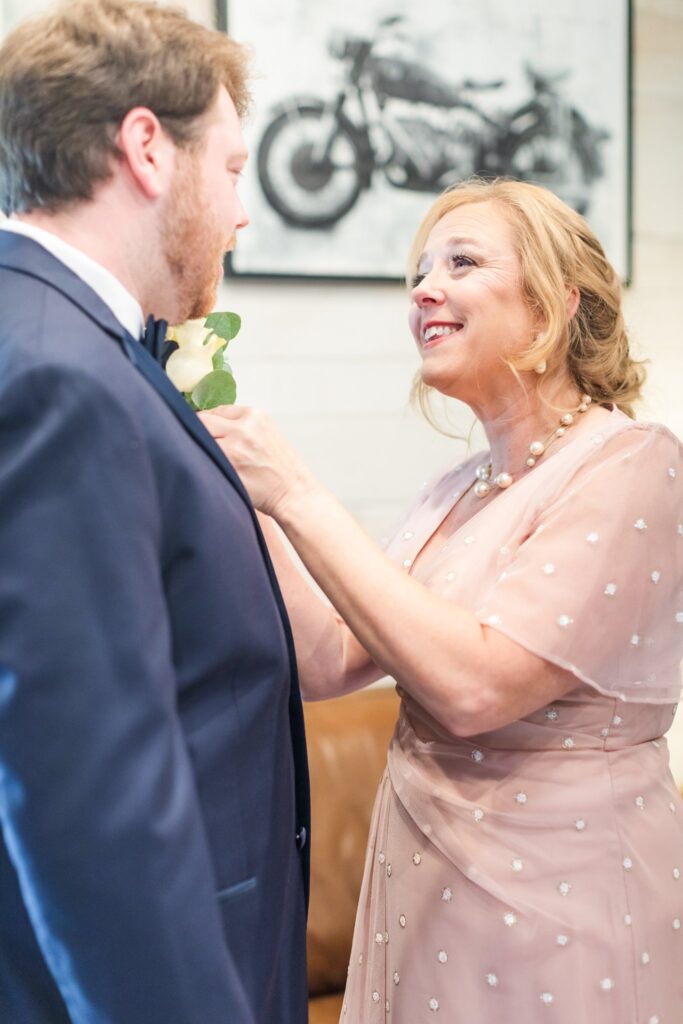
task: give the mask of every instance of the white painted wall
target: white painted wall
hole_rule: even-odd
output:
[[[214,0],[186,0],[178,4],[174,4],[169,0],[173,6],[182,6],[192,18],[212,28],[215,21],[215,12],[216,6]]]

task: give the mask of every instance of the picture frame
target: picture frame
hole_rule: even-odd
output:
[[[324,5],[312,0],[217,0],[217,24],[254,52],[254,111],[244,128],[250,155],[240,192],[252,222],[228,260],[228,272],[234,275],[372,280],[401,279],[410,240],[431,202],[444,187],[474,175],[516,177],[546,185],[586,216],[622,279],[629,281],[631,269],[632,10],[630,0],[577,0],[570,6],[550,7],[545,0],[488,0],[487,4],[456,5],[446,0],[422,0],[418,10],[409,0],[330,0]]]

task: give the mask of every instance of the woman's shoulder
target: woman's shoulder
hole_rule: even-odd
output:
[[[608,422],[610,426],[610,432],[614,434],[634,432],[638,434],[652,435],[666,438],[679,447],[683,447],[681,440],[669,427],[660,422],[644,419],[634,419],[617,409],[613,409]]]
[[[670,428],[660,422],[632,419],[615,409],[609,419],[588,439],[589,443],[584,446],[587,461],[596,462],[619,455],[624,458],[635,458],[642,461],[644,465],[653,460],[657,462],[662,459],[672,459],[677,462],[683,458],[683,443]]]
[[[658,501],[674,512],[680,504],[680,487],[683,480],[683,445],[674,432],[662,423],[632,419],[615,409],[609,417],[603,420],[593,429],[582,434],[574,445],[569,445],[559,454],[565,457],[549,461],[545,485],[539,489],[537,511],[563,506],[566,502],[587,501],[593,507],[601,506],[615,516],[634,505]]]
[[[632,419],[615,408],[607,418],[598,423],[593,429],[583,432],[574,445],[568,445],[564,451],[566,458],[557,460],[557,469],[561,470],[560,463],[564,462],[564,470],[569,469],[571,473],[591,470],[605,463],[612,463],[622,460],[633,460],[645,467],[649,464],[673,459],[673,467],[683,459],[683,443],[670,428],[659,422]],[[675,473],[669,475],[675,478]]]

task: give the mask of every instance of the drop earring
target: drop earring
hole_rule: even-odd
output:
[[[545,373],[547,368],[547,364],[545,360],[543,360],[536,365],[533,369],[535,373],[541,375]]]

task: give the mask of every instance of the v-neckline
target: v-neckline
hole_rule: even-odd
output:
[[[439,509],[439,518],[431,521],[431,528],[419,548],[413,551],[410,565],[406,566],[411,576],[423,553],[446,520],[457,507],[461,500],[471,489],[475,481],[474,478],[466,488],[455,491],[455,496],[445,509]],[[462,530],[490,508],[498,504],[510,493],[515,493],[514,485],[478,509],[446,538],[432,557],[435,561],[446,544],[455,538]],[[599,433],[601,428],[597,425],[595,430],[589,436],[587,428],[572,437],[563,445],[550,454],[541,464],[541,468],[548,465],[557,456],[570,449],[583,438]],[[452,471],[458,479],[466,469],[477,465],[490,454],[488,450],[483,450],[471,456]],[[614,416],[620,410],[614,405],[604,421],[604,427],[615,422]],[[533,474],[529,474],[516,482],[519,486],[527,480],[534,479]]]
[[[439,517],[431,521],[429,531],[418,549],[414,551],[408,573],[412,574],[424,552],[438,531],[471,488],[474,482],[473,480],[469,485],[462,489],[455,491],[451,501],[445,509],[441,508],[434,515]],[[453,532],[440,546],[437,550],[435,557],[443,550],[444,545],[454,537],[465,527],[485,511],[492,504],[492,502],[478,509],[458,527]],[[471,465],[477,465],[480,459],[486,455],[486,450],[473,455],[452,472],[457,473],[456,480]]]

